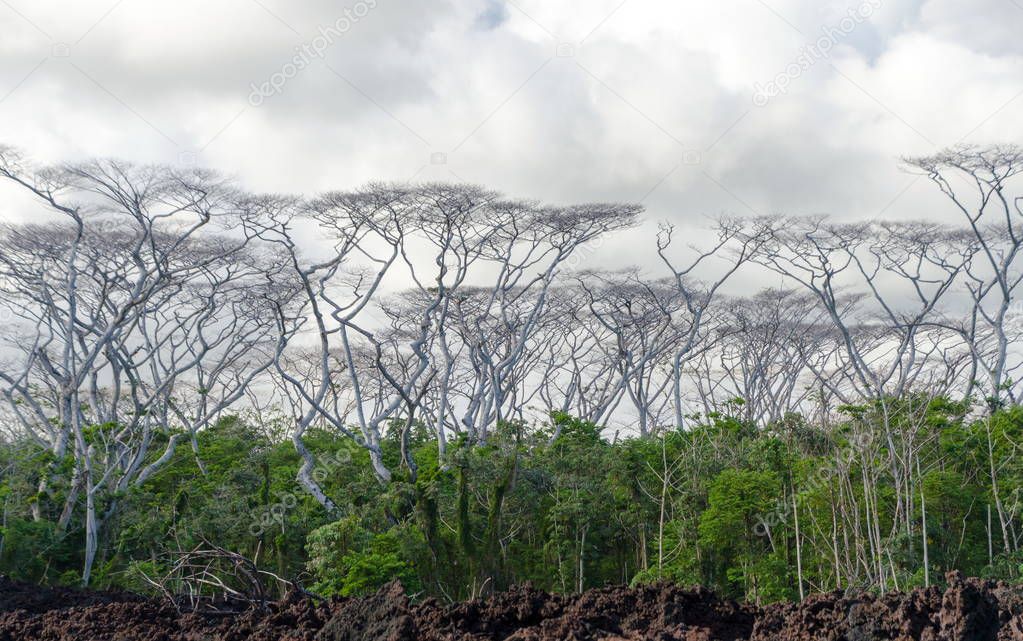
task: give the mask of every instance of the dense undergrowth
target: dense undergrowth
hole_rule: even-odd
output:
[[[984,577],[1016,579],[1023,556],[1017,546],[1018,496],[1023,484],[1023,465],[1013,454],[1023,438],[1023,408],[1006,408],[976,419],[965,404],[942,399],[909,398],[887,402],[885,422],[875,406],[845,408],[838,419],[813,426],[796,416],[759,428],[721,414],[703,418],[687,429],[641,439],[613,435],[587,423],[557,414],[545,425],[505,424],[483,444],[451,443],[444,461],[426,430],[412,431],[416,470],[401,467],[398,438],[392,433],[383,444],[387,464],[401,471],[386,485],[374,475],[364,448],[322,430],[305,438],[318,461],[314,474],[339,509],[329,514],[295,482],[299,461],[291,443],[274,432],[275,420],[224,419],[199,434],[197,449],[178,448],[174,460],[138,489],[98,497],[103,521],[93,586],[152,591],[152,581],[166,579],[180,553],[210,544],[242,554],[265,569],[321,594],[366,595],[396,577],[413,593],[455,600],[527,582],[556,593],[664,578],[712,587],[725,596],[768,602],[846,586],[908,588],[938,581],[948,569]],[[20,580],[69,585],[80,580],[82,532],[59,525],[68,487],[54,482],[45,495],[36,495],[41,470],[50,469],[44,452],[27,441],[2,446],[4,518],[0,571]],[[911,457],[910,478],[892,478],[891,457]],[[892,523],[892,513],[910,513],[907,523]],[[106,427],[98,426],[89,437],[99,439]],[[30,513],[34,501],[40,509],[38,521]]]

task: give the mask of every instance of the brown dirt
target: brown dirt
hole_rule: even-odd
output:
[[[965,579],[956,572],[946,576],[948,588],[918,589],[908,593],[891,593],[879,596],[867,593],[837,592],[813,596],[798,604],[776,604],[765,609],[758,618],[751,641],[871,641],[875,640],[926,641],[1023,641],[1023,587],[976,579]]]
[[[247,609],[227,614],[180,613],[169,603],[126,594],[38,588],[0,578],[0,641],[66,640],[111,641],[380,641],[589,640],[726,641],[871,641],[875,640],[966,641],[1023,641],[1023,588],[949,575],[949,587],[883,595],[842,592],[816,595],[799,604],[776,604],[762,609],[717,598],[711,591],[664,584],[634,588],[612,587],[570,596],[553,595],[525,586],[486,599],[445,606],[431,599],[413,605],[397,583],[386,586],[374,596],[320,602],[294,593],[264,609]]]

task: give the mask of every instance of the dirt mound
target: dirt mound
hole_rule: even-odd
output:
[[[633,588],[615,587],[588,591],[579,595],[552,595],[525,585],[488,598],[446,606],[430,599],[413,605],[397,582],[390,584],[371,597],[321,601],[296,593],[266,607],[219,613],[181,613],[171,604],[127,594],[40,588],[0,579],[0,640],[171,641],[467,641],[504,640],[526,641],[579,640],[738,641],[870,641],[874,640],[965,641],[1023,641],[1023,588],[949,575],[949,587],[883,595],[838,592],[814,596],[799,604],[776,604],[763,609],[720,599],[710,591],[662,584]]]
[[[812,596],[800,603],[776,604],[765,609],[758,618],[751,641],[866,641],[879,640],[918,641],[1023,641],[1023,589],[1001,583],[976,579],[965,579],[957,573],[947,575],[948,588],[943,589],[935,587],[914,590],[908,593],[891,593],[880,596],[864,592],[836,592]]]
[[[130,640],[175,641],[207,640],[212,641],[368,641],[441,640],[480,641],[492,639],[540,640],[557,639],[643,639],[707,641],[748,639],[754,625],[756,608],[719,599],[707,590],[664,585],[594,590],[575,596],[553,595],[525,586],[488,598],[447,606],[431,600],[412,605],[401,586],[393,582],[371,597],[339,599],[321,602],[294,593],[268,607],[218,615],[194,613],[180,614],[170,603],[135,596],[47,589],[0,581],[0,641],[63,640],[120,641]]]
[[[376,595],[361,599],[351,599],[342,602],[332,617],[314,638],[318,641],[401,641],[419,638],[413,612],[408,599],[401,585],[395,582],[381,589]]]
[[[756,611],[753,607],[720,600],[710,591],[703,589],[685,589],[668,584],[630,588],[619,587],[591,590],[579,595],[567,596],[552,595],[527,587],[520,587],[484,600],[472,601],[447,607],[425,602],[416,610],[415,619],[420,639],[495,640],[537,641],[572,639],[647,639],[693,641],[734,641],[748,638],[753,628]]]
[[[16,610],[23,610],[35,614],[40,614],[53,609],[99,605],[112,603],[144,601],[144,597],[124,592],[105,592],[67,588],[44,588],[30,584],[11,580],[0,575],[0,612],[8,612]]]

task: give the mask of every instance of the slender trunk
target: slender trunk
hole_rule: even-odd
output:
[[[796,559],[797,563],[797,580],[800,600],[805,599],[803,584],[800,531],[796,493],[793,488],[792,496],[795,532]]]
[[[987,442],[989,471],[992,488],[992,493],[1000,524],[1003,541],[1004,551],[1007,555],[1011,552],[1011,548],[1008,533],[1007,520],[1000,496],[997,473],[994,458],[994,449],[990,423],[991,419],[989,415],[985,420]]]
[[[300,428],[292,435],[292,442],[302,461],[296,479],[303,488],[312,496],[329,512],[335,512],[337,508],[336,504],[328,497],[320,485],[315,479],[312,474],[315,464],[315,460],[312,454],[306,447],[302,439],[302,432],[304,428]]]
[[[840,559],[838,541],[838,525],[836,507],[833,501],[831,506],[832,520],[832,543],[834,559],[835,575],[835,585],[836,589],[841,589],[841,578]]]
[[[926,506],[922,487],[921,490],[921,513],[922,517],[921,534],[923,549],[923,559],[924,569],[925,587],[929,587],[929,555],[927,535]]]
[[[82,480],[79,467],[76,465],[72,475],[71,484],[68,491],[68,496],[66,497],[63,509],[57,523],[58,532],[66,532],[73,514],[81,488]]]
[[[584,525],[581,532],[578,566],[578,581],[576,591],[580,593],[583,592],[585,580],[585,550],[587,530],[587,526]]]
[[[662,577],[664,553],[664,530],[666,507],[666,500],[668,485],[668,469],[666,455],[666,443],[664,438],[662,438],[662,488],[660,500],[659,526],[658,541],[658,577]]]
[[[918,477],[921,477],[920,486],[921,524],[921,535],[923,551],[923,558],[925,587],[930,587],[929,576],[929,553],[927,533],[927,523],[926,506],[923,483],[920,471],[920,466],[919,457],[917,457],[917,471]]]
[[[988,546],[989,566],[993,565],[993,541],[991,505],[990,502],[987,506],[987,540]]]
[[[646,533],[646,526],[642,522],[639,527],[639,565],[644,570],[648,570],[648,557]]]
[[[86,588],[89,584],[97,550],[99,524],[96,516],[95,493],[95,488],[91,487],[91,481],[87,479],[86,504],[86,541],[84,565],[82,579],[82,586]]]

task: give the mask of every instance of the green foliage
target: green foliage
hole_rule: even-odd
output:
[[[15,579],[36,582],[44,582],[57,581],[62,570],[72,568],[77,560],[74,536],[60,532],[55,523],[47,520],[36,521],[26,518],[8,518],[7,524],[1,530],[3,538],[3,552],[0,558],[4,573]]]
[[[863,564],[854,557],[869,549],[866,526],[874,520],[885,538],[886,570],[904,587],[937,581],[949,569],[996,578],[1019,578],[1023,557],[1002,534],[996,501],[1005,505],[1016,533],[1023,528],[1013,507],[1023,488],[1023,467],[1016,452],[1023,441],[1023,408],[1008,406],[989,416],[968,419],[969,403],[911,396],[843,408],[845,418],[822,427],[793,414],[762,428],[723,413],[691,417],[685,430],[669,430],[647,438],[610,438],[602,427],[559,412],[539,427],[512,421],[499,424],[483,443],[451,438],[443,455],[423,424],[391,423],[381,444],[384,461],[395,474],[388,485],[376,479],[365,448],[330,431],[310,430],[304,440],[318,462],[313,474],[338,508],[329,514],[295,481],[300,462],[291,443],[231,416],[198,434],[197,453],[186,444],[143,485],[98,496],[103,521],[94,584],[148,591],[146,578],[166,573],[175,554],[207,541],[257,560],[265,568],[326,595],[363,595],[396,578],[413,592],[454,600],[528,581],[544,589],[565,592],[613,583],[641,583],[662,580],[709,585],[729,595],[765,602],[797,597],[795,509],[803,526],[798,540],[804,587],[827,588],[865,582]],[[71,457],[61,460],[27,442],[0,446],[0,499],[5,504],[0,543],[0,571],[20,579],[52,583],[76,583],[82,559],[82,498],[79,494],[66,530],[57,525],[71,492]],[[914,462],[908,493],[891,477],[892,446],[899,457],[911,448]],[[893,518],[899,500],[908,505],[908,525]],[[111,425],[91,426],[87,438],[102,438]],[[402,438],[416,465],[402,465]],[[161,435],[151,450],[157,457],[169,436]],[[927,541],[928,573],[923,572],[923,541]],[[992,461],[997,471],[997,492],[991,478]],[[728,405],[741,415],[742,402]]]
[[[308,567],[316,582],[312,586],[313,591],[325,596],[351,596],[371,594],[384,584],[396,578],[411,592],[419,591],[420,587],[418,578],[410,562],[405,556],[410,551],[406,540],[408,535],[394,529],[377,535],[362,527],[357,517],[348,517],[313,530],[309,535],[307,547],[309,556]]]
[[[713,548],[726,552],[747,552],[752,543],[751,533],[761,517],[772,509],[780,493],[780,484],[776,473],[739,470],[725,470],[711,482],[709,490],[709,508],[703,513],[700,523],[700,540]],[[747,533],[745,540],[737,540],[737,533]]]
[[[781,494],[781,483],[775,472],[730,469],[722,472],[711,482],[708,494],[708,507],[701,516],[699,527],[700,542],[713,554],[721,567],[716,572],[717,576],[724,576],[729,593],[739,596],[749,595],[760,599],[766,589],[772,598],[778,590],[776,583],[769,580],[777,575],[778,559],[769,553],[767,537],[758,532],[766,515],[777,509],[778,499]],[[769,588],[763,584],[769,582]]]

